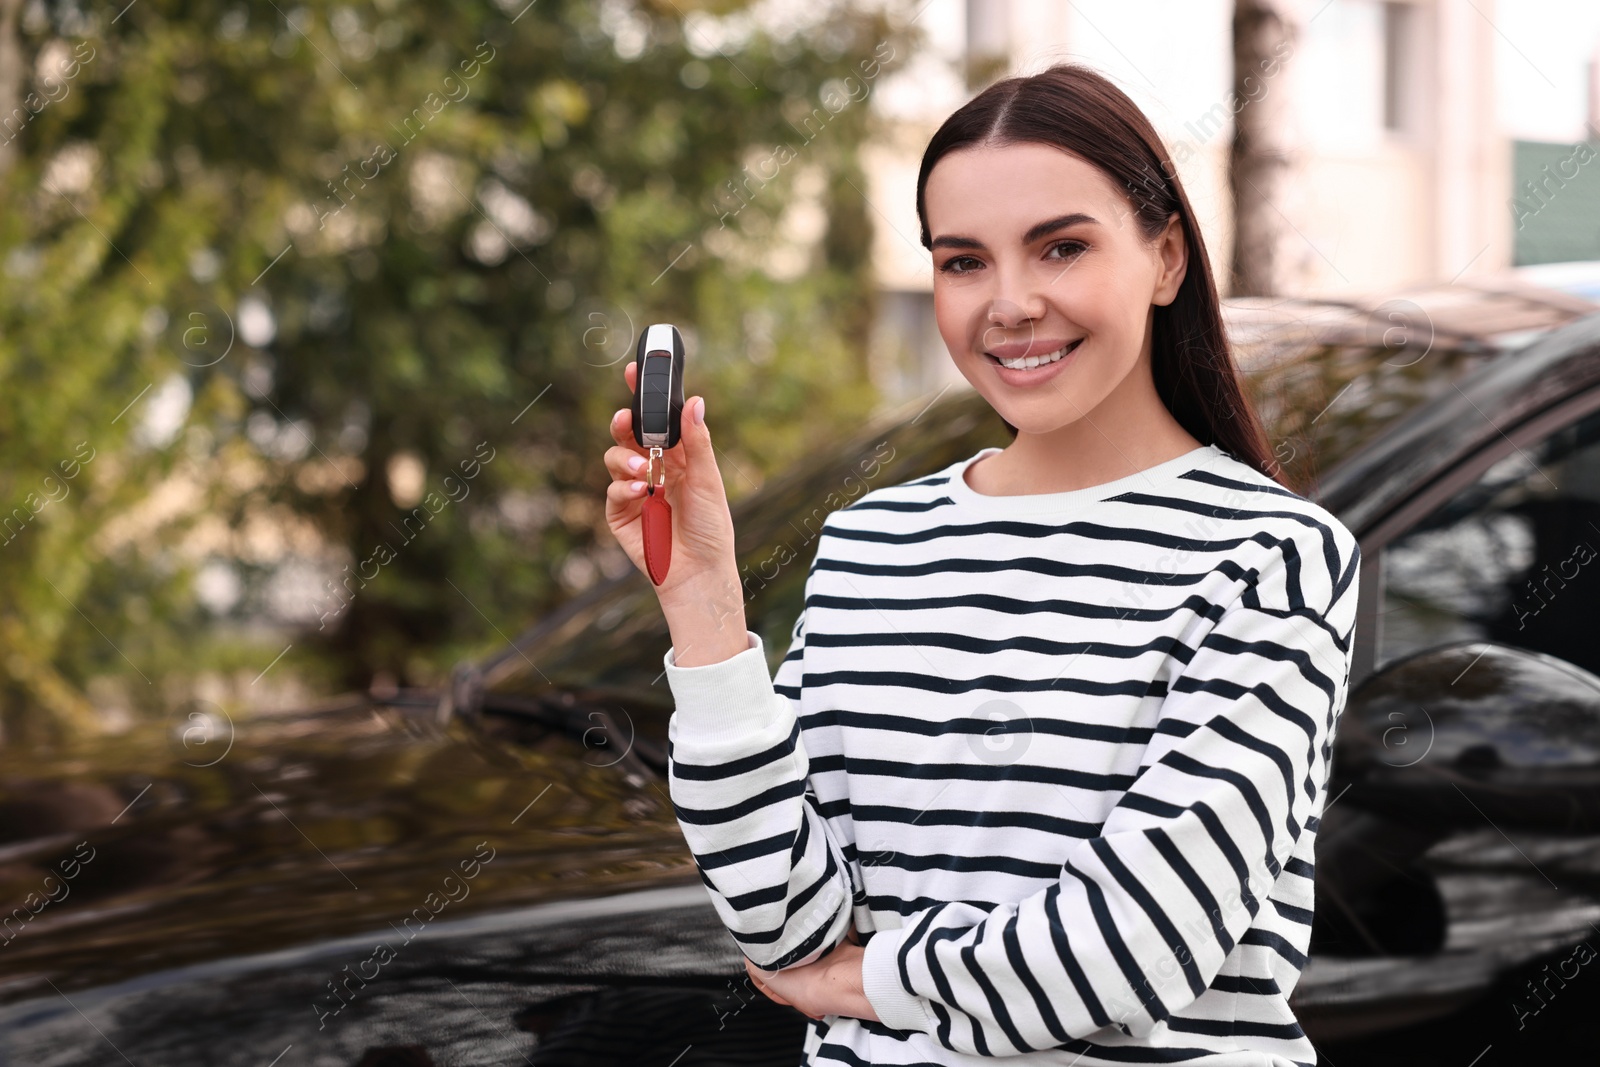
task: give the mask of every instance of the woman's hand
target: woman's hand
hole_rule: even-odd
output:
[[[838,1015],[874,1021],[881,1021],[864,993],[862,973],[863,951],[853,924],[847,934],[847,939],[822,958],[806,966],[775,972],[765,972],[746,959],[747,971],[757,988],[775,1002],[793,1007],[813,1019],[821,1019],[828,1015]]]
[[[717,661],[746,648],[743,600],[734,551],[734,529],[722,479],[704,418],[704,398],[689,397],[681,413],[679,444],[663,453],[666,499],[672,510],[672,546],[667,578],[655,589],[673,634],[677,664],[687,667]],[[649,478],[648,451],[634,442],[631,407],[616,411],[610,426],[615,445],[605,452],[605,464],[613,479],[607,490],[606,517],[610,530],[636,567],[646,572],[641,515]],[[628,360],[623,373],[630,392],[635,389],[636,363]]]

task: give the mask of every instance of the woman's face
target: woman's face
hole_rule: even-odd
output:
[[[1149,369],[1152,304],[1170,304],[1184,275],[1186,246],[1176,214],[1153,244],[1142,236],[1130,202],[1103,172],[1078,157],[1051,145],[1025,143],[960,149],[945,155],[931,170],[924,192],[934,266],[934,305],[939,330],[960,372],[1006,421],[1026,433],[1044,434],[1092,415],[1109,398],[1153,396]],[[1065,355],[1031,369],[1009,369],[998,360],[1048,359],[1065,348]],[[1106,411],[1124,414],[1128,404],[1111,403]]]

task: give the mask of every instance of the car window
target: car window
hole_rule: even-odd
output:
[[[1513,450],[1383,551],[1384,590],[1377,665],[1448,641],[1485,639],[1553,655],[1600,674],[1600,641],[1594,640],[1600,617],[1600,411],[1560,429],[1538,443]]]

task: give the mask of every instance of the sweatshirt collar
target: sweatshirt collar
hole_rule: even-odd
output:
[[[1077,512],[1090,504],[1129,492],[1158,492],[1175,478],[1193,469],[1207,466],[1225,454],[1216,444],[1199,447],[1175,458],[1115,480],[1075,490],[1051,493],[998,495],[978,493],[965,480],[966,471],[984,457],[1004,451],[998,446],[985,448],[952,466],[946,493],[953,503],[983,516],[1045,516],[1058,517]]]

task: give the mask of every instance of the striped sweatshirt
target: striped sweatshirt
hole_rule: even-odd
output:
[[[1305,965],[1313,913],[1314,849],[1336,723],[1347,696],[1360,561],[1357,541],[1332,514],[1212,445],[1108,483],[1069,492],[997,496],[975,492],[963,475],[990,447],[929,476],[870,491],[825,519],[788,651],[771,677],[759,635],[726,661],[685,668],[663,659],[676,706],[669,727],[669,784],[676,815],[715,909],[748,959],[766,969],[805,966],[831,951],[854,925],[864,938],[864,992],[881,1022],[832,1015],[808,1025],[804,1064],[977,1064],[991,1057],[1049,1065],[1191,1064],[1268,1067],[1317,1062],[1287,1001]]]

